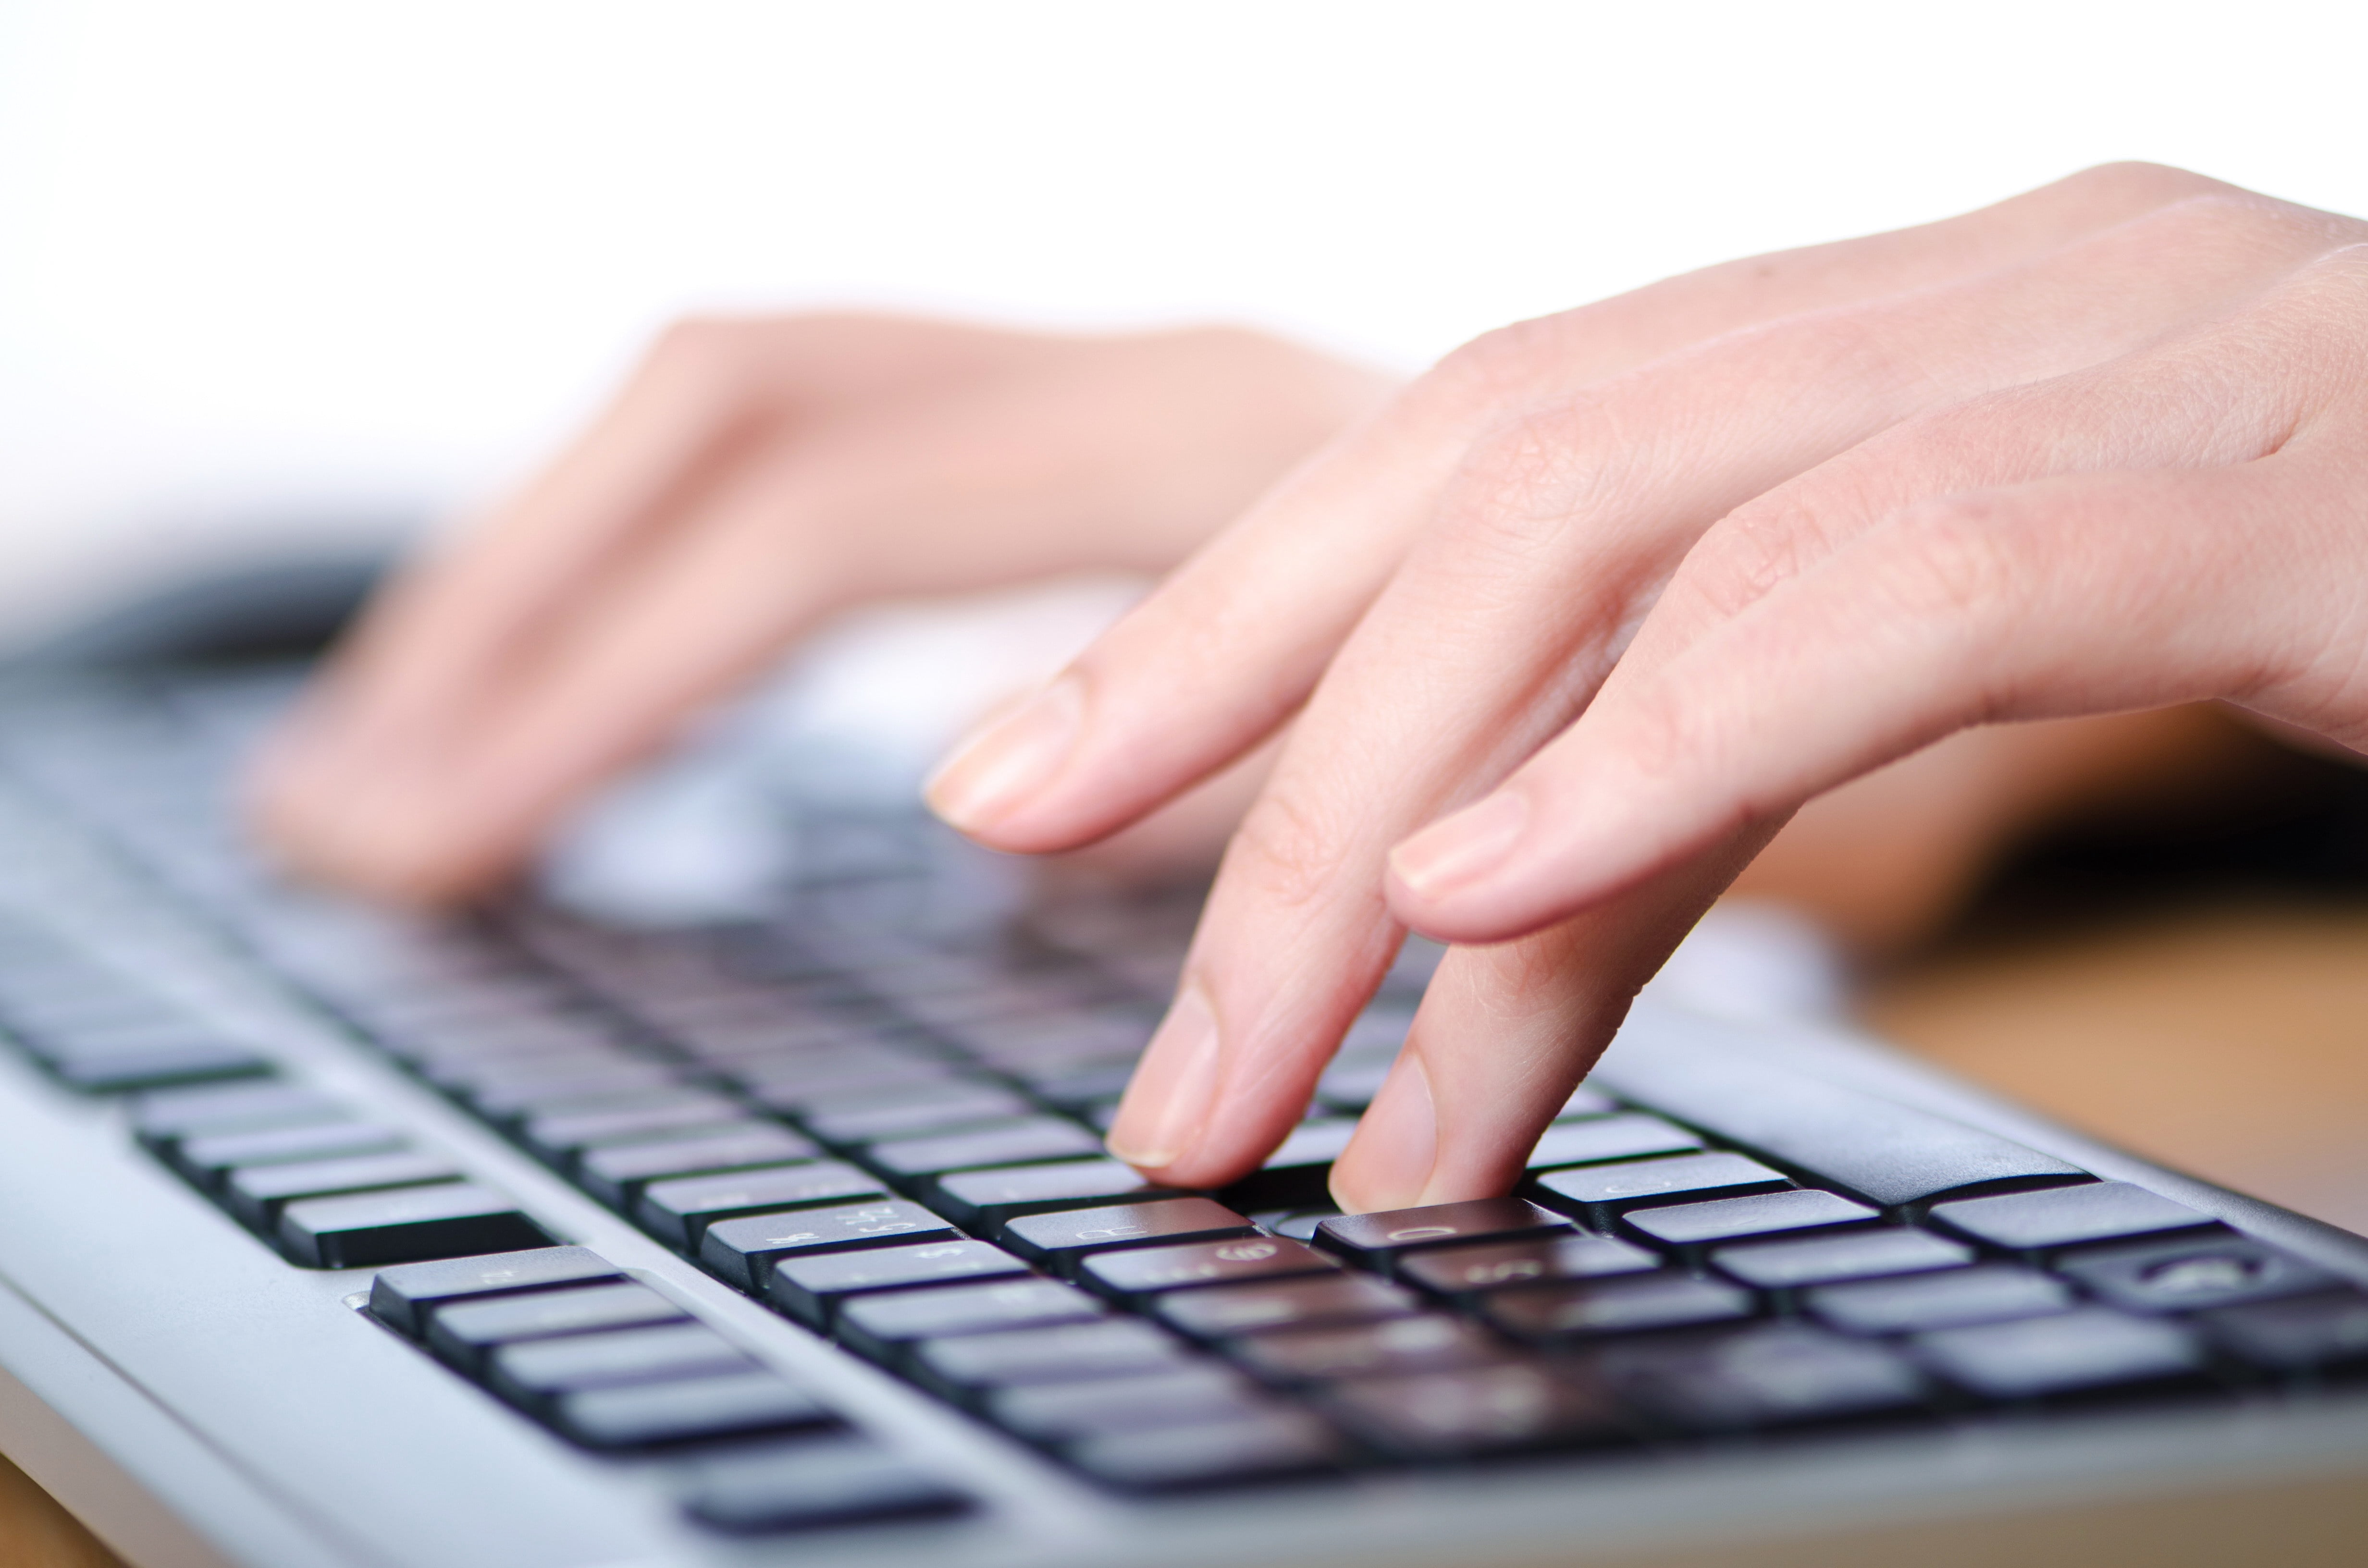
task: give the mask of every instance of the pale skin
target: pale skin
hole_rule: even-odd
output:
[[[1110,1132],[1121,1156],[1182,1185],[1214,1186],[1253,1166],[1301,1115],[1316,1075],[1408,926],[1454,943],[1400,1061],[1333,1176],[1345,1207],[1390,1208],[1499,1192],[1667,951],[1735,878],[1810,904],[1870,949],[1930,925],[2013,835],[2137,773],[2196,770],[2226,752],[2231,728],[2204,701],[2345,747],[2368,742],[2368,227],[2159,167],[2117,165],[1940,224],[1716,267],[1478,340],[1403,390],[1255,339],[1256,375],[1207,369],[1178,417],[1028,423],[982,369],[968,398],[933,387],[935,329],[910,324],[914,378],[780,394],[801,417],[750,423],[741,392],[666,391],[657,359],[583,443],[459,550],[420,570],[372,619],[265,777],[265,824],[297,860],[381,892],[453,897],[513,867],[551,815],[838,603],[1099,562],[1156,569],[1190,552],[1159,589],[1041,692],[973,738],[932,783],[936,809],[985,844],[1032,854],[1076,848],[1138,823],[1280,737],[1279,754],[1229,845],[1174,1004]],[[1042,393],[1038,413],[1153,403],[1150,343],[996,339],[1010,355],[1124,393]],[[1089,508],[1060,504],[1078,473],[1104,480]],[[944,353],[968,368],[1002,348]]]

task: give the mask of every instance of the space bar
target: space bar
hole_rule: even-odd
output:
[[[2083,1178],[2088,1173],[2059,1159],[1956,1121],[1727,1052],[1664,1048],[1663,1041],[1637,1041],[1639,1048],[1614,1051],[1590,1080],[1626,1098],[1880,1206],[1893,1208],[1992,1187]]]

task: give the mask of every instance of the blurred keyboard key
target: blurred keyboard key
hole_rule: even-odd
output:
[[[769,1273],[766,1292],[770,1302],[810,1326],[826,1327],[838,1305],[851,1297],[875,1292],[1003,1278],[1025,1278],[1029,1272],[1025,1264],[988,1244],[972,1239],[805,1256],[791,1254],[776,1260]]]
[[[1014,1091],[984,1083],[957,1081],[816,1100],[797,1112],[808,1131],[835,1144],[852,1145],[916,1135],[1028,1115],[1035,1108]]]
[[[455,1183],[347,1196],[301,1199],[281,1210],[277,1235],[290,1256],[302,1266],[333,1268],[369,1267],[481,1253],[506,1252],[547,1243],[549,1238],[507,1198],[473,1184]]]
[[[1568,1097],[1555,1118],[1556,1122],[1591,1117],[1617,1114],[1624,1108],[1617,1100],[1590,1085],[1580,1085]]]
[[[1937,1115],[1722,1051],[1712,1062],[1674,1051],[1624,1054],[1595,1074],[1604,1086],[1719,1138],[1768,1156],[1877,1207],[1890,1209],[2000,1183],[2078,1179],[2087,1174],[2062,1160]]]
[[[1611,1237],[1566,1230],[1525,1240],[1438,1248],[1413,1253],[1399,1263],[1398,1277],[1429,1290],[1453,1297],[1469,1296],[1508,1286],[1647,1272],[1661,1267],[1658,1256],[1633,1244]]]
[[[1930,1219],[1943,1228],[2003,1250],[2036,1254],[2073,1245],[2209,1227],[2217,1224],[2211,1217],[2143,1187],[2122,1182],[2091,1183],[1953,1201],[1934,1206]]]
[[[2213,1341],[2248,1363],[2271,1371],[2289,1373],[2353,1370],[2368,1366],[2368,1294],[2353,1287],[2292,1299],[2257,1302],[2207,1311],[2195,1320]]]
[[[1599,1381],[1531,1363],[1506,1363],[1455,1371],[1358,1380],[1335,1385],[1323,1397],[1323,1406],[1349,1428],[1378,1448],[1411,1459],[1450,1459],[1476,1454],[1622,1441],[1633,1434],[1629,1419]]]
[[[1738,1320],[1754,1315],[1755,1302],[1749,1292],[1731,1285],[1670,1272],[1562,1285],[1535,1287],[1497,1291],[1481,1299],[1480,1314],[1501,1331],[1525,1340],[1554,1343]]]
[[[2336,1276],[2293,1255],[2249,1238],[2229,1235],[2148,1243],[2078,1252],[2057,1259],[2055,1267],[2111,1304],[2136,1312],[2176,1312],[2230,1306],[2327,1290],[2341,1283]]]
[[[1002,1227],[1000,1241],[1017,1254],[1064,1274],[1073,1274],[1087,1256],[1115,1247],[1164,1242],[1176,1243],[1256,1235],[1256,1229],[1240,1214],[1206,1198],[1179,1198],[1151,1202],[1042,1213],[1016,1218]]]
[[[248,1225],[268,1230],[283,1204],[295,1199],[461,1180],[462,1172],[448,1158],[415,1150],[347,1158],[262,1165],[230,1172],[222,1184],[224,1203]]]
[[[142,1142],[161,1153],[169,1143],[192,1133],[241,1131],[312,1122],[349,1120],[349,1115],[334,1098],[309,1087],[280,1081],[151,1091],[136,1097],[131,1107],[131,1124]]]
[[[682,1506],[693,1517],[719,1530],[749,1535],[951,1517],[973,1506],[970,1497],[919,1468],[861,1439],[798,1442],[734,1453],[702,1462],[686,1478]]]
[[[1091,1323],[1108,1316],[1110,1309],[1087,1293],[1056,1280],[1029,1279],[863,1295],[841,1303],[836,1328],[841,1341],[874,1360],[892,1362],[901,1358],[906,1346],[921,1341],[957,1335]]]
[[[577,1161],[577,1180],[588,1192],[617,1208],[628,1207],[649,1181],[771,1166],[815,1157],[821,1151],[811,1140],[778,1124],[746,1121],[692,1135],[603,1146],[586,1151]]]
[[[919,1206],[900,1200],[806,1210],[720,1221],[707,1226],[698,1249],[700,1262],[743,1290],[757,1294],[766,1288],[768,1268],[776,1258],[792,1253],[814,1253],[961,1238],[951,1226]]]
[[[647,1186],[635,1208],[635,1219],[645,1230],[681,1250],[694,1250],[706,1227],[716,1221],[757,1213],[775,1212],[872,1197],[888,1197],[879,1178],[845,1163],[823,1160],[759,1170],[654,1181]]]
[[[1632,1209],[1624,1215],[1624,1224],[1659,1244],[1675,1247],[1693,1247],[1760,1236],[1869,1224],[1881,1219],[1879,1210],[1832,1193],[1813,1189],[1796,1189],[1677,1205]]]
[[[1315,1229],[1315,1244],[1369,1267],[1388,1269],[1404,1252],[1454,1243],[1520,1238],[1569,1230],[1567,1219],[1519,1199],[1503,1198],[1333,1217],[1322,1221]]]
[[[1196,1424],[1254,1412],[1268,1407],[1271,1398],[1238,1370],[1212,1361],[1185,1361],[1156,1371],[1084,1381],[1026,1385],[997,1390],[985,1398],[983,1413],[996,1425],[1036,1442],[1053,1442],[1097,1435]]]
[[[1686,1431],[1713,1431],[1861,1418],[1918,1410],[1926,1402],[1924,1379],[1910,1362],[1888,1347],[1846,1339],[1801,1324],[1784,1324],[1620,1344],[1601,1351],[1592,1364],[1611,1387],[1662,1425]]]
[[[1302,1476],[1333,1468],[1344,1459],[1345,1446],[1336,1432],[1307,1411],[1270,1408],[1222,1420],[1096,1437],[1073,1445],[1066,1453],[1071,1463],[1101,1483],[1121,1489],[1151,1492],[1175,1492]]]
[[[1190,1353],[1182,1343],[1153,1324],[1133,1318],[1111,1318],[1087,1324],[969,1335],[917,1342],[910,1348],[906,1364],[909,1374],[954,1398],[978,1391],[1028,1384],[1066,1381],[1165,1370],[1186,1363]]]
[[[1114,1160],[1098,1159],[956,1173],[940,1177],[934,1184],[933,1205],[960,1224],[991,1233],[1015,1216],[1056,1209],[1150,1201],[1179,1195],[1178,1190],[1148,1182],[1131,1167]]]
[[[405,1135],[393,1128],[355,1119],[270,1128],[236,1132],[199,1134],[181,1140],[174,1153],[174,1164],[193,1181],[210,1188],[218,1187],[229,1171],[251,1167],[393,1153],[407,1147]]]
[[[1054,1117],[1042,1116],[1004,1122],[965,1131],[871,1143],[862,1156],[870,1165],[894,1177],[911,1178],[962,1169],[1015,1165],[1102,1153],[1101,1141],[1077,1124]]]
[[[744,1122],[746,1115],[739,1106],[722,1096],[700,1090],[666,1090],[634,1097],[623,1104],[539,1112],[521,1122],[518,1136],[530,1150],[553,1164],[565,1166],[585,1148],[698,1129],[719,1128]]]
[[[1702,1148],[1701,1138],[1657,1117],[1638,1113],[1603,1115],[1551,1125],[1539,1140],[1527,1164],[1531,1170],[1691,1152]]]
[[[1227,1352],[1262,1378],[1285,1382],[1305,1382],[1460,1369],[1513,1358],[1514,1351],[1474,1324],[1442,1313],[1426,1313],[1351,1326],[1284,1330],[1251,1335],[1227,1343]]]
[[[1774,1290],[1914,1273],[1960,1266],[1973,1260],[1975,1252],[1964,1244],[1923,1231],[1889,1227],[1837,1235],[1722,1246],[1711,1254],[1711,1262],[1724,1273],[1748,1285]]]
[[[689,1315],[668,1299],[639,1283],[620,1282],[452,1304],[435,1313],[425,1336],[430,1348],[452,1366],[474,1375],[492,1348],[507,1343],[678,1321]]]
[[[1081,1284],[1123,1299],[1133,1299],[1180,1288],[1240,1283],[1265,1278],[1333,1273],[1341,1267],[1336,1259],[1301,1243],[1275,1236],[1253,1235],[1228,1240],[1101,1253],[1087,1258],[1078,1275]]]
[[[2070,1288],[2061,1280],[2019,1265],[1994,1263],[1919,1275],[1843,1283],[1812,1289],[1803,1295],[1804,1309],[1826,1324],[1852,1334],[1876,1335],[1952,1327],[2043,1315],[2066,1310],[2076,1303]]]
[[[2201,1370],[2203,1355],[2185,1331],[2165,1320],[2133,1317],[2105,1307],[2089,1307],[2050,1316],[1933,1332],[1909,1341],[1914,1354],[1932,1371],[1976,1395],[1998,1400],[2020,1400],[2089,1392],[2182,1379]]]
[[[576,1246],[556,1246],[405,1266],[383,1270],[373,1279],[368,1309],[375,1318],[400,1332],[416,1336],[424,1332],[430,1313],[444,1303],[557,1288],[622,1278],[619,1268],[589,1249]]]
[[[1693,1198],[1707,1199],[1788,1190],[1793,1184],[1781,1174],[1740,1154],[1714,1153],[1543,1172],[1533,1180],[1543,1200],[1574,1209],[1607,1224],[1628,1208]]]
[[[1341,1273],[1331,1276],[1174,1292],[1159,1296],[1151,1304],[1151,1311],[1178,1331],[1201,1338],[1224,1338],[1269,1329],[1341,1325],[1412,1315],[1425,1305],[1412,1291],[1365,1274]]]
[[[550,1419],[562,1433],[586,1447],[612,1450],[643,1449],[824,1426],[834,1424],[836,1415],[813,1396],[768,1369],[754,1369],[669,1381],[582,1391],[561,1395],[552,1403]]]
[[[753,1364],[745,1354],[701,1324],[693,1321],[507,1344],[494,1350],[487,1360],[489,1380],[496,1392],[515,1403],[538,1409],[549,1399],[575,1390],[612,1387],[747,1370]]]

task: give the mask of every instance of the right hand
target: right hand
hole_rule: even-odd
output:
[[[564,810],[605,778],[665,743],[697,707],[746,679],[827,614],[868,598],[959,591],[1087,568],[1161,572],[1181,559],[1300,459],[1382,400],[1381,378],[1253,332],[1209,329],[1095,338],[1021,334],[919,320],[840,315],[684,322],[663,335],[612,403],[561,457],[452,548],[414,567],[381,596],[267,755],[253,792],[263,835],[296,869],[403,902],[443,902],[479,891],[515,869]]]

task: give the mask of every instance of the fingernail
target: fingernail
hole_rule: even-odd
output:
[[[1197,983],[1188,983],[1179,993],[1142,1058],[1109,1133],[1106,1145],[1116,1157],[1142,1169],[1158,1169],[1173,1163],[1198,1144],[1216,1097],[1220,1050],[1219,1029],[1212,1006]]]
[[[1410,1051],[1402,1054],[1359,1124],[1350,1151],[1344,1153],[1342,1163],[1353,1173],[1354,1198],[1364,1211],[1418,1206],[1437,1160],[1437,1117],[1431,1087],[1420,1057]]]
[[[1483,879],[1506,859],[1526,829],[1531,811],[1525,795],[1506,790],[1444,819],[1398,845],[1390,854],[1390,866],[1399,881],[1418,896],[1436,897]]]
[[[1014,710],[998,718],[967,738],[924,787],[925,799],[940,818],[962,831],[975,831],[1006,815],[1049,779],[1067,756],[1083,724],[1083,692],[1076,676],[1064,675]]]

